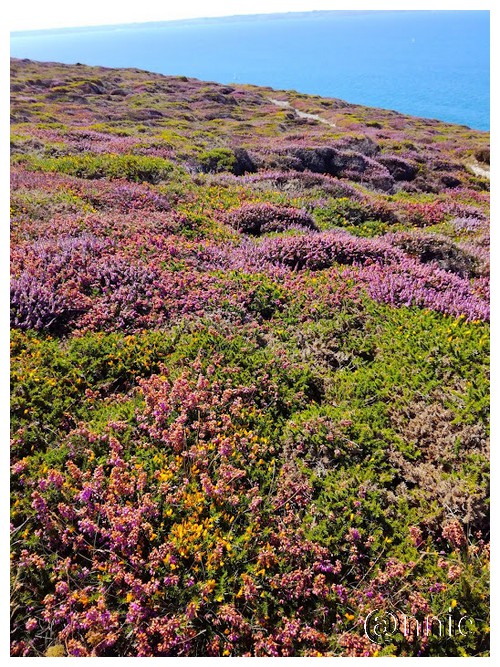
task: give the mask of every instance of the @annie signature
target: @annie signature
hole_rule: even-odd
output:
[[[365,634],[369,640],[375,643],[379,643],[383,640],[388,640],[393,636],[399,633],[406,638],[414,639],[427,636],[452,637],[459,635],[466,636],[468,632],[468,624],[474,624],[474,619],[467,615],[463,615],[458,618],[453,615],[451,606],[443,617],[428,615],[421,620],[397,610],[392,611],[384,610],[373,610],[366,617],[364,623]]]

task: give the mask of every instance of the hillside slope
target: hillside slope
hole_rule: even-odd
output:
[[[238,85],[228,86],[138,71],[12,60],[11,208],[12,436],[12,655],[135,656],[487,655],[488,651],[489,209],[489,133],[289,91]],[[467,614],[466,633],[416,632],[416,624],[432,617],[456,623]]]

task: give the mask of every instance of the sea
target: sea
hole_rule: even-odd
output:
[[[354,103],[394,110],[415,116],[437,119],[481,130],[490,130],[490,11],[422,11],[325,11],[245,16],[11,33],[11,56],[42,61],[136,68],[171,75],[180,75],[224,83],[248,83],[342,99]]]

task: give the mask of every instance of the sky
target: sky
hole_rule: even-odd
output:
[[[283,12],[344,9],[489,9],[490,3],[479,0],[475,2],[457,2],[442,0],[415,2],[370,2],[366,0],[287,0],[208,0],[140,0],[86,0],[74,2],[70,0],[20,0],[9,2],[6,9],[8,30],[12,31],[126,23],[176,20],[180,19],[248,14],[277,13]]]

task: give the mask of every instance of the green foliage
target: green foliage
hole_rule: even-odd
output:
[[[202,171],[208,173],[216,173],[226,171],[232,171],[236,163],[236,157],[231,149],[224,148],[215,148],[202,153],[199,158],[199,163]]]
[[[146,126],[137,124],[127,124],[122,121],[118,123],[96,123],[89,126],[89,129],[97,132],[101,132],[112,135],[122,137],[134,136],[138,134],[147,133],[148,129]]]
[[[12,375],[11,416],[13,429],[22,429],[24,440],[17,455],[22,456],[31,452],[40,451],[70,429],[81,419],[90,418],[95,400],[109,394],[128,392],[137,375],[145,377],[158,370],[160,362],[164,360],[171,344],[164,334],[152,332],[140,337],[117,334],[93,334],[70,340],[66,345],[55,339],[31,333],[24,334],[13,330],[11,343]],[[19,447],[14,442],[14,452]]]
[[[247,473],[265,497],[275,487],[278,460],[293,462],[312,486],[314,513],[304,513],[301,528],[309,541],[327,548],[344,564],[353,554],[346,536],[348,530],[358,530],[364,543],[358,548],[376,563],[372,574],[374,587],[392,558],[407,565],[407,574],[383,591],[385,596],[403,605],[404,593],[418,581],[447,583],[446,592],[437,592],[430,601],[433,614],[443,616],[452,599],[474,617],[483,618],[483,599],[487,592],[487,575],[479,556],[449,555],[449,561],[461,568],[461,577],[451,584],[437,565],[440,556],[433,548],[436,531],[450,509],[460,516],[465,498],[473,496],[486,479],[487,460],[482,452],[473,453],[465,437],[465,449],[453,457],[454,473],[440,475],[438,484],[430,477],[428,488],[411,484],[411,474],[438,460],[412,440],[412,417],[399,418],[429,406],[447,406],[457,415],[451,427],[463,440],[467,423],[486,421],[487,380],[481,369],[487,365],[487,326],[415,309],[395,309],[366,300],[340,310],[333,316],[297,326],[299,319],[269,305],[286,297],[268,278],[235,274],[231,278],[239,290],[244,289],[263,322],[262,327],[243,326],[238,333],[223,323],[201,322],[174,327],[168,332],[146,332],[135,336],[88,334],[64,342],[32,334],[14,333],[12,345],[14,385],[13,402],[13,428],[22,433],[23,449],[17,452],[28,462],[24,475],[36,479],[44,470],[64,469],[69,444],[60,444],[65,435],[83,421],[94,434],[105,436],[111,422],[127,425],[119,440],[148,474],[168,469],[164,451],[138,449],[137,412],[144,409],[142,396],[134,391],[138,377],[148,378],[165,364],[173,380],[194,364],[215,383],[253,387],[253,409],[244,412],[244,429],[271,444]],[[247,571],[255,578],[257,569],[248,571],[245,563],[252,545],[245,530],[257,533],[265,544],[266,528],[247,523],[231,525],[223,515],[197,504],[198,525],[212,517],[218,529],[231,536],[232,548],[230,566],[214,572],[213,596],[218,605],[235,598],[236,572]],[[474,651],[483,644],[484,629],[462,640],[456,637],[445,647],[433,638],[428,650],[433,655]],[[278,623],[280,613],[289,613],[288,605],[277,610],[273,590],[266,589],[258,608]],[[413,654],[406,637],[396,635],[384,652],[403,655]],[[355,590],[364,560],[347,568],[341,585]],[[424,526],[425,552],[413,545],[407,526]],[[18,521],[29,512],[29,497],[15,503],[13,519]],[[82,443],[73,435],[71,443],[73,461],[85,461]],[[442,438],[441,429],[450,429],[450,418],[443,412],[445,419],[433,427],[433,438]],[[98,439],[91,449],[98,462],[106,457],[105,445]],[[208,538],[196,548],[215,549]],[[47,590],[50,584],[42,578],[35,585]],[[187,526],[190,516],[186,513],[177,522]],[[351,605],[342,605],[342,613],[351,614]],[[197,486],[190,486],[185,490],[195,497]],[[477,530],[477,517],[471,522],[471,530]],[[467,391],[455,394],[463,382]]]
[[[84,153],[86,154],[40,159],[31,159],[26,163],[29,168],[42,171],[53,171],[89,179],[99,179],[103,178],[114,179],[122,178],[136,182],[158,183],[170,179],[174,170],[174,166],[170,161],[157,157],[133,155],[121,155]]]
[[[18,191],[11,196],[11,216],[23,215],[35,220],[49,219],[56,213],[60,213],[64,212],[73,213],[79,212],[86,213],[93,212],[93,207],[85,201],[73,191],[67,189],[49,193],[42,190],[32,190]]]
[[[426,121],[406,118],[386,112],[290,92],[290,104],[332,120],[338,132],[320,123],[298,121],[269,103],[270,90],[249,86],[227,87],[129,70],[117,71],[13,61],[14,78],[22,92],[14,101],[12,198],[14,279],[27,308],[52,315],[62,303],[71,309],[77,295],[93,308],[66,336],[13,329],[11,344],[13,654],[57,657],[79,655],[380,655],[403,656],[486,655],[488,651],[489,323],[403,305],[395,307],[369,299],[359,278],[365,268],[387,270],[385,254],[366,267],[334,265],[321,271],[288,270],[260,254],[287,234],[318,236],[317,229],[273,232],[256,241],[227,226],[227,212],[252,207],[258,212],[294,207],[313,215],[321,231],[341,227],[352,235],[374,237],[400,229],[412,232],[420,210],[430,214],[425,222],[480,258],[486,255],[489,206],[485,182],[452,165],[465,186],[451,191],[438,183],[450,160],[489,160],[486,134],[441,125],[441,137]],[[375,139],[383,153],[419,154],[421,169],[415,181],[382,195],[361,172],[334,176],[297,171],[297,162],[279,161],[290,147],[326,146],[353,153],[362,141],[375,150]],[[397,633],[375,646],[364,635],[364,618],[377,607],[418,617],[468,614],[474,620],[466,636],[416,638]],[[447,280],[416,253],[407,264],[425,277],[416,286],[424,290]],[[98,132],[99,153],[79,151],[87,133]],[[482,273],[466,285],[486,301],[487,280]],[[392,281],[408,279],[395,261]],[[86,89],[93,104],[79,106]],[[119,316],[121,330],[108,331]],[[107,181],[126,179],[146,186]],[[41,171],[78,176],[74,180]]]
[[[337,199],[333,199],[326,207],[316,210],[315,214],[318,224],[321,229],[330,229],[336,227],[357,227],[365,223],[374,219],[374,215],[372,211],[362,204],[346,197]]]

